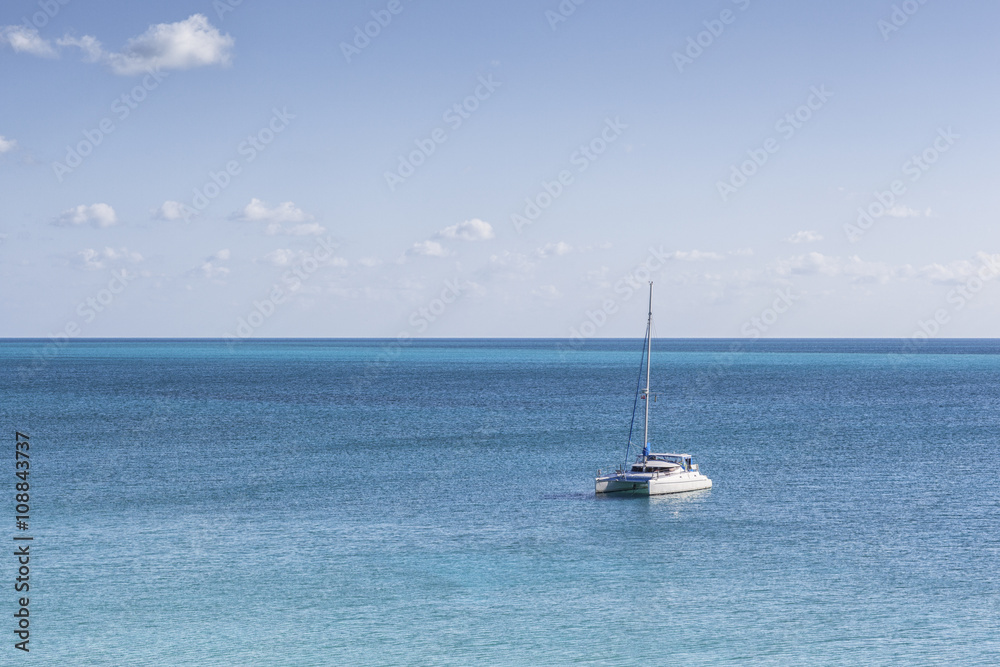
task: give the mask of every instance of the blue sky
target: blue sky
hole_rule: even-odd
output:
[[[678,3],[565,1],[268,3],[252,0],[129,3],[76,0],[9,1],[0,9],[0,290],[0,336],[642,336],[645,280],[652,278],[659,336],[997,336],[1000,314],[1000,251],[995,157],[999,152],[997,7],[963,1],[810,3],[749,0]]]

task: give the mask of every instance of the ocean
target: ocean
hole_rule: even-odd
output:
[[[651,498],[594,496],[594,475],[623,463],[642,347],[641,340],[497,340],[256,340],[252,341],[152,340],[0,340],[0,419],[6,434],[0,462],[5,552],[13,553],[13,537],[31,535],[30,654],[15,650],[15,556],[2,556],[1,653],[25,664],[50,665],[997,665],[1000,661],[1000,340],[932,340],[916,346],[897,340],[658,340],[653,344],[651,424],[652,449],[690,453],[715,484],[711,490]],[[30,528],[15,529],[15,430],[30,437]]]

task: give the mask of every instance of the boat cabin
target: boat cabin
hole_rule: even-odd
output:
[[[697,466],[693,466],[691,459],[691,455],[685,454],[663,454],[651,453],[644,456],[641,454],[631,468],[631,472],[653,472],[668,473],[697,470]]]

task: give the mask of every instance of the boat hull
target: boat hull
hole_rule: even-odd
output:
[[[656,476],[646,474],[640,475],[633,475],[627,473],[598,477],[595,482],[595,492],[599,494],[604,493],[612,493],[638,495],[661,495],[707,489],[712,488],[712,481],[704,475],[694,472]]]

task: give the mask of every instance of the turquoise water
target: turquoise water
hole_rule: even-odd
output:
[[[76,341],[60,348],[41,341],[0,341],[0,418],[10,441],[0,465],[13,471],[13,429],[31,434],[32,535],[31,650],[25,664],[126,665],[570,665],[681,664],[829,665],[1000,664],[1000,341],[934,341],[906,356],[901,341],[658,341],[653,348],[653,448],[690,452],[714,481],[713,490],[658,498],[594,497],[593,476],[623,459],[642,341],[589,341],[581,350],[551,341],[422,341],[401,348],[386,341],[259,341],[237,344],[191,341]],[[2,633],[10,644],[14,592],[4,584]],[[0,566],[11,581],[12,557]]]

